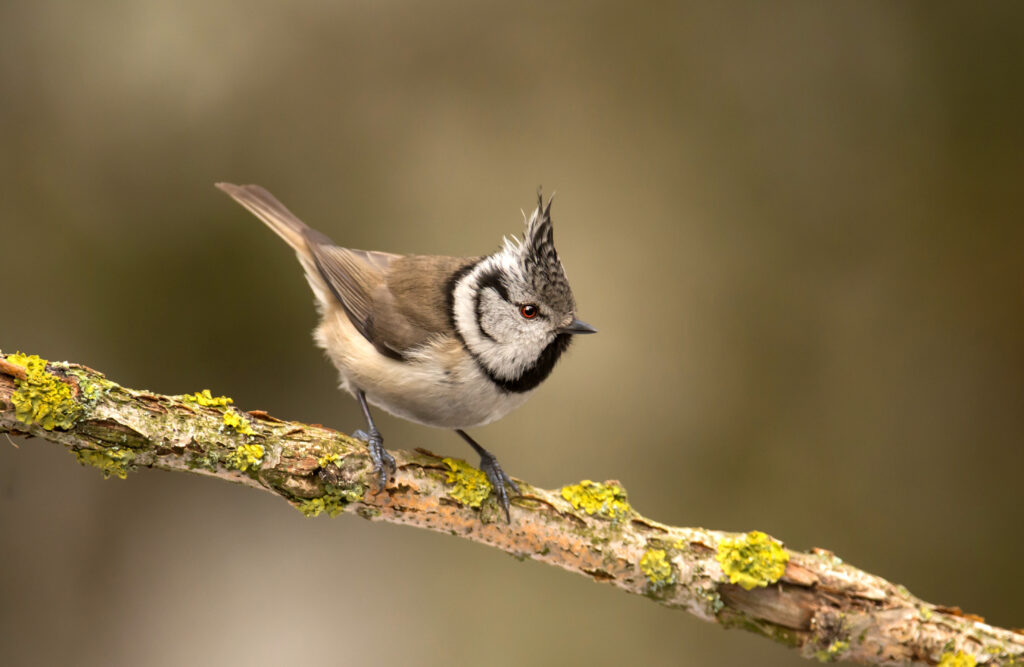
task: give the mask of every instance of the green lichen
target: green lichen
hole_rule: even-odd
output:
[[[190,395],[185,395],[180,398],[185,402],[194,403],[206,407],[225,407],[230,405],[234,402],[230,397],[222,396],[213,397],[209,389],[205,389],[200,392],[196,392]]]
[[[977,663],[976,657],[959,650],[955,652],[947,651],[943,653],[937,667],[975,667]]]
[[[356,511],[357,515],[368,520],[372,520],[381,515],[381,510],[376,507],[363,505],[357,508]]]
[[[132,449],[113,447],[99,450],[74,450],[74,454],[79,462],[84,465],[88,465],[97,468],[102,471],[105,479],[113,475],[121,479],[126,479],[128,468],[136,455]]]
[[[264,449],[261,445],[253,444],[245,444],[237,446],[226,458],[226,462],[232,467],[244,472],[250,469],[258,469],[262,461],[264,454]]]
[[[756,587],[765,587],[781,578],[785,571],[789,556],[779,543],[761,531],[753,531],[734,539],[723,539],[719,544],[716,559],[721,565],[723,571],[729,578],[730,583],[738,584],[746,590],[751,590]]]
[[[245,435],[255,435],[255,431],[253,430],[249,421],[236,410],[232,408],[228,408],[224,413],[223,420],[224,424],[238,433]]]
[[[763,636],[783,645],[794,648],[803,647],[806,641],[806,633],[769,622],[765,620],[754,618],[725,606],[717,616],[717,620],[723,628],[732,629],[740,629]]]
[[[849,649],[849,641],[837,640],[831,643],[827,648],[819,650],[815,653],[815,658],[821,662],[833,662],[839,659],[844,652]]]
[[[561,494],[564,499],[570,502],[575,509],[581,509],[588,514],[615,521],[623,519],[632,511],[628,502],[625,490],[614,484],[604,484],[587,480],[583,480],[578,484],[566,486],[561,489]]]
[[[215,449],[210,449],[209,451],[193,454],[187,461],[187,466],[191,469],[201,468],[216,471],[221,458],[221,452]]]
[[[75,400],[71,386],[46,370],[47,361],[35,355],[27,355],[17,353],[7,356],[7,362],[25,368],[26,379],[15,379],[16,390],[11,397],[15,410],[16,419],[26,424],[37,424],[48,430],[72,428],[83,412],[82,408]]]
[[[328,484],[328,490],[323,496],[306,500],[297,504],[297,508],[307,517],[314,518],[325,511],[332,518],[343,512],[347,505],[362,499],[365,493],[365,487],[361,484],[354,484],[336,487]]]
[[[667,558],[666,551],[661,549],[648,549],[642,557],[639,564],[648,581],[648,588],[655,592],[675,583],[675,578],[671,564]]]
[[[479,509],[483,501],[490,495],[492,488],[484,473],[463,461],[444,457],[443,462],[449,467],[446,482],[454,486],[448,494],[454,499],[464,506]]]
[[[97,382],[94,378],[78,369],[70,369],[69,374],[77,378],[79,387],[79,401],[87,404],[91,406],[95,404],[103,391],[114,384],[101,378]]]
[[[353,483],[340,486],[329,485],[329,494],[338,497],[340,501],[347,504],[361,500],[364,496],[366,492],[366,488],[363,484],[357,483]]]

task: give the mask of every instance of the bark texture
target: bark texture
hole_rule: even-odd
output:
[[[97,467],[106,475],[123,476],[143,467],[196,473],[250,486],[278,495],[307,515],[353,513],[366,519],[404,524],[451,534],[572,571],[723,626],[743,628],[799,649],[803,656],[824,661],[849,661],[869,664],[1024,665],[1024,635],[985,624],[981,618],[922,601],[902,587],[848,565],[826,550],[814,549],[809,554],[785,549],[777,540],[758,532],[744,534],[664,525],[635,512],[618,482],[583,482],[554,490],[539,489],[517,479],[524,495],[513,499],[510,525],[506,523],[483,473],[462,461],[421,450],[392,452],[399,466],[393,483],[377,494],[367,451],[360,441],[324,427],[280,420],[260,411],[244,412],[232,406],[230,399],[203,393],[169,397],[125,388],[84,366],[0,353],[0,432],[34,436],[67,447],[81,463]]]

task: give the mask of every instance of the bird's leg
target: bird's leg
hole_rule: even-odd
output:
[[[496,493],[500,504],[506,515],[506,520],[510,522],[509,503],[509,496],[506,486],[512,490],[517,496],[522,494],[516,482],[504,472],[494,455],[480,445],[461,429],[455,429],[456,433],[470,445],[480,457],[480,468],[485,474]]]
[[[393,457],[383,446],[383,440],[373,421],[363,390],[357,388],[356,395],[368,426],[368,433],[358,429],[352,434],[357,438],[366,442],[374,469],[378,476],[379,486],[377,493],[384,489],[396,471],[396,463]]]

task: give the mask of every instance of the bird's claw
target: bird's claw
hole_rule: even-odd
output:
[[[521,495],[520,489],[514,480],[504,472],[494,455],[487,453],[481,456],[480,468],[485,474],[495,492],[506,517],[506,521],[510,523],[510,497],[506,487],[510,488],[516,495]]]
[[[367,443],[369,453],[373,467],[378,479],[378,488],[375,494],[381,492],[393,478],[397,468],[395,460],[391,454],[383,447],[383,438],[377,429],[372,429],[369,434],[361,430],[354,431],[353,436]]]

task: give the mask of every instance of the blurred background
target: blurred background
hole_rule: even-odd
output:
[[[42,1],[0,3],[0,236],[5,304],[0,313],[0,348],[88,364],[127,386],[174,394],[209,388],[245,408],[349,430],[362,424],[355,402],[336,390],[336,374],[312,343],[313,301],[292,253],[254,218],[213,187],[215,180],[263,184],[308,222],[347,246],[400,252],[480,254],[517,232],[539,186],[554,192],[557,240],[581,310],[601,334],[581,340],[528,404],[499,423],[472,431],[514,475],[549,488],[587,478],[622,480],[636,509],[663,522],[736,530],[764,529],[798,550],[822,546],[932,602],[958,605],[1001,626],[1023,627],[1024,497],[1024,199],[1024,7],[1018,3],[607,3],[336,2],[106,1],[74,3]],[[416,664],[807,664],[794,653],[743,632],[728,632],[593,582],[451,537],[346,517],[310,520],[274,497],[208,479],[146,470],[107,482],[54,444],[0,440],[0,637],[5,664],[148,665],[286,664],[296,662]],[[455,435],[380,415],[387,445],[470,457]]]

